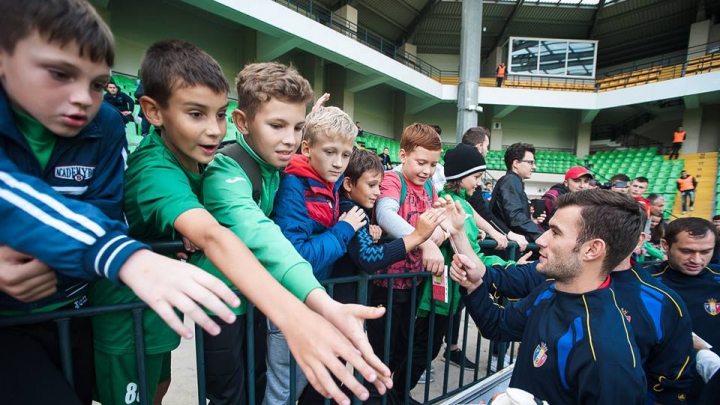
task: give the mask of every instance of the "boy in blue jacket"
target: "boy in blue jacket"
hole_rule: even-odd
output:
[[[84,0],[30,0],[20,2],[0,1],[0,217],[9,218],[0,235],[0,313],[6,316],[79,308],[85,304],[88,281],[102,277],[127,286],[152,306],[175,331],[188,338],[193,335],[172,310],[179,306],[210,332],[218,334],[220,328],[196,307],[194,300],[219,313],[230,323],[234,316],[216,296],[235,306],[240,305],[237,297],[217,279],[192,266],[155,255],[143,244],[129,238],[122,216],[122,187],[126,144],[122,118],[112,107],[102,106],[103,88],[110,79],[110,68],[114,59],[114,41],[109,29],[91,6]],[[90,404],[93,369],[90,326],[87,320],[76,320],[71,324],[74,384],[65,380],[61,369],[59,339],[56,325],[52,322],[0,328],[1,359],[0,392],[6,393],[3,404]]]
[[[357,129],[348,115],[336,107],[322,107],[307,115],[301,147],[302,154],[294,155],[286,169],[276,196],[271,217],[302,257],[312,265],[314,275],[320,281],[329,278],[333,263],[345,254],[348,243],[358,229],[366,224],[366,215],[359,207],[341,216],[339,212],[339,191],[341,180],[353,149]],[[289,398],[289,352],[284,335],[269,321],[266,403],[285,403]],[[298,395],[308,383],[298,368],[296,390]]]

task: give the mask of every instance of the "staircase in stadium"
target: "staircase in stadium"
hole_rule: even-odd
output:
[[[689,211],[689,206],[687,214],[682,215],[682,201],[679,191],[673,207],[672,214],[680,218],[689,216],[711,219],[715,211],[714,203],[715,199],[717,178],[718,156],[717,152],[709,153],[681,154],[679,159],[684,161],[684,168],[690,175],[695,177],[698,183],[695,195],[694,211]]]

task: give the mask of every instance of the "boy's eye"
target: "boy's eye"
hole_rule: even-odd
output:
[[[227,117],[227,113],[225,112],[221,112],[218,114],[218,118],[223,119],[225,119]]]
[[[282,127],[282,125],[278,124],[270,124],[270,125],[272,128],[278,130],[276,129],[281,129]]]
[[[52,69],[49,69],[49,72],[52,77],[57,80],[62,80],[60,81],[68,80],[70,77],[68,75],[61,71]]]
[[[191,117],[196,118],[200,118],[202,117],[202,113],[194,111],[188,113]]]
[[[350,157],[350,153],[343,153],[343,157],[345,158],[349,158]]]
[[[298,126],[300,127],[295,127],[295,132],[301,132],[303,130],[303,126]]]
[[[100,82],[96,82],[91,85],[92,90],[98,92],[102,92],[104,89],[104,84]]]

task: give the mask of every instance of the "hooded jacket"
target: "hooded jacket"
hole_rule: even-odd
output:
[[[354,227],[344,221],[339,221],[339,189],[342,182],[342,177],[334,184],[324,181],[310,165],[307,157],[300,155],[294,155],[286,169],[275,199],[272,218],[303,258],[312,264],[314,274],[319,281],[330,277],[333,263],[345,255],[348,243],[355,233]]]

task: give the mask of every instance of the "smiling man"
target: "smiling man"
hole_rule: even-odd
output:
[[[479,261],[461,254],[455,255],[450,276],[468,290],[466,305],[483,336],[491,340],[522,341],[510,386],[523,389],[553,404],[643,404],[646,392],[645,380],[632,331],[615,298],[615,285],[608,275],[633,251],[640,235],[641,213],[638,205],[628,196],[603,190],[590,190],[562,195],[556,202],[557,211],[549,224],[550,229],[537,239],[540,256],[537,271],[549,279],[516,304],[505,308],[495,305],[489,295],[489,286],[483,280],[484,266]]]
[[[692,217],[677,219],[667,226],[662,243],[669,260],[653,266],[647,269],[679,294],[686,304],[692,320],[694,332],[709,343],[715,353],[720,353],[720,303],[720,268],[709,264],[711,260],[717,237],[712,223],[704,219]],[[696,376],[692,391],[693,395],[688,398],[689,403],[693,403],[703,387],[702,381]]]

